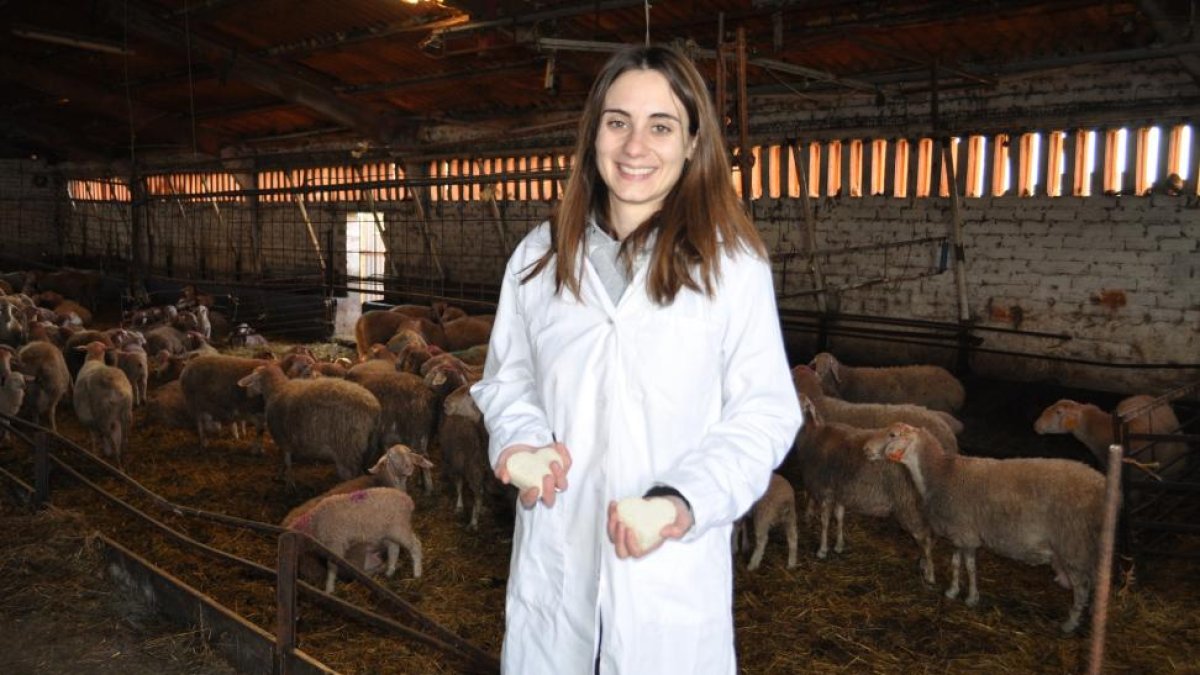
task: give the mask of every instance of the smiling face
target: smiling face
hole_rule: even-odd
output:
[[[621,239],[661,208],[663,201],[679,179],[695,145],[695,139],[688,134],[689,120],[683,104],[673,93],[666,77],[654,69],[628,70],[615,79],[605,96],[595,143],[597,169],[608,190],[610,224]]]

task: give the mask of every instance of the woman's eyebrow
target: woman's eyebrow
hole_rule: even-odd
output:
[[[678,123],[682,124],[680,118],[676,115],[664,112],[650,113],[650,118],[663,118],[672,120]],[[601,114],[616,114],[628,117],[632,117],[632,114],[622,109],[616,108],[606,108],[601,111]]]

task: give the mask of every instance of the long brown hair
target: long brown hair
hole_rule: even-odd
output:
[[[564,286],[579,298],[582,273],[581,258],[589,216],[595,213],[606,222],[609,208],[608,190],[597,168],[595,145],[605,97],[616,78],[633,68],[661,72],[687,112],[688,134],[696,142],[691,159],[685,162],[681,175],[664,200],[661,210],[639,225],[623,240],[622,253],[627,261],[649,243],[652,234],[657,233],[649,263],[647,283],[650,297],[659,304],[669,305],[683,286],[712,296],[720,276],[719,253],[746,250],[766,259],[766,248],[734,192],[728,153],[704,79],[691,61],[676,49],[664,46],[634,46],[614,54],[597,76],[580,118],[574,164],[560,204],[551,217],[551,248],[531,266],[522,283],[536,276],[554,261],[556,292],[561,292]]]

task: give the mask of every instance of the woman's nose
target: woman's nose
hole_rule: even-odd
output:
[[[626,137],[623,146],[623,150],[627,155],[636,156],[641,154],[645,151],[644,130],[633,128]]]

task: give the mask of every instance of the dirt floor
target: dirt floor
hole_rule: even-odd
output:
[[[782,534],[773,532],[761,570],[750,573],[742,557],[737,566],[735,609],[741,670],[746,673],[852,672],[1082,672],[1087,664],[1088,634],[1064,638],[1057,629],[1069,606],[1070,594],[1056,585],[1049,567],[1031,567],[981,552],[979,558],[980,607],[970,609],[920,582],[915,544],[893,522],[847,515],[848,551],[818,562],[814,529],[802,525],[800,565],[788,571]],[[30,515],[0,498],[0,655],[6,673],[228,673],[190,628],[163,624],[105,582],[87,534],[99,529],[271,632],[276,602],[272,583],[167,539],[60,472],[54,477],[52,501],[66,513]],[[511,539],[511,514],[495,503],[478,532],[467,531],[464,516],[455,514],[453,494],[443,483],[432,495],[414,487],[415,528],[425,551],[425,575],[417,581],[404,554],[398,574],[383,584],[445,627],[498,655],[503,626],[503,601]],[[127,474],[175,503],[277,524],[291,507],[336,483],[331,466],[299,464],[295,494],[278,481],[279,459],[269,443],[266,455],[255,453],[250,442],[223,438],[201,450],[193,431],[150,426],[140,408],[126,462]],[[1135,567],[1136,579],[1118,579],[1109,616],[1108,673],[1200,672],[1200,587],[1195,562],[1151,560]],[[1070,437],[1039,437],[1032,432],[1032,423],[1043,407],[1068,394],[1109,406],[1117,397],[1055,388],[969,379],[963,448],[967,453],[996,456],[1064,456],[1089,461],[1088,452]],[[345,673],[452,673],[462,667],[433,649],[370,629],[301,601],[300,646],[331,667]],[[273,568],[277,549],[273,536],[184,518],[161,509],[93,467],[79,454],[63,451],[60,456],[98,483],[200,541]],[[0,448],[0,467],[32,483],[28,449]],[[65,403],[59,414],[61,432],[86,446],[86,438]],[[369,606],[373,603],[356,584],[341,584],[338,596]],[[939,585],[944,586],[950,550],[943,543],[937,550]]]

